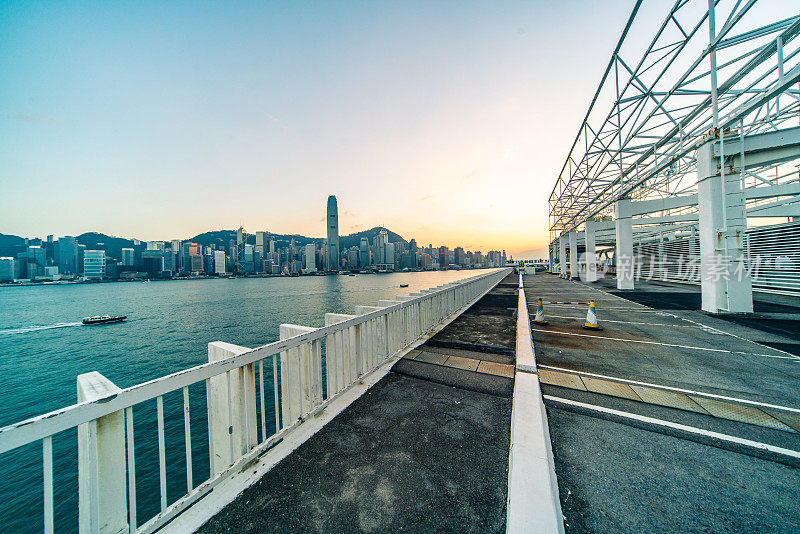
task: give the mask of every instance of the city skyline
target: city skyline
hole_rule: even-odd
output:
[[[261,231],[250,233],[241,227],[234,231],[210,232],[196,236],[194,240],[144,241],[113,237],[95,233],[82,235],[26,239],[16,243],[0,242],[0,283],[79,282],[103,280],[172,279],[190,277],[290,275],[337,273],[380,273],[402,271],[443,270],[500,267],[507,265],[506,251],[492,250],[485,253],[446,246],[420,245],[412,238],[408,241],[396,234],[391,242],[388,229],[376,227],[372,238],[358,234],[349,235],[352,244],[334,257],[333,253],[338,246],[330,247],[328,239],[316,239],[303,236],[280,236]],[[87,236],[101,237],[103,241],[87,241]]]
[[[326,205],[326,238],[322,239],[298,235],[278,235],[263,231],[248,233],[242,225],[238,229],[206,232],[187,240],[142,240],[87,233],[79,235],[30,239],[0,234],[0,283],[15,283],[75,281],[158,279],[239,275],[248,276],[263,276],[338,273],[382,273],[399,271],[442,270],[506,266],[507,260],[506,250],[491,250],[487,252],[465,250],[463,246],[418,246],[414,238],[407,240],[395,233],[391,240],[388,229],[381,227],[343,237],[351,243],[340,248],[338,205],[335,195],[329,195]]]
[[[440,3],[318,5],[312,12],[299,5],[238,4],[233,6],[163,4],[109,5],[97,8],[71,4],[9,5],[0,8],[5,47],[0,52],[1,137],[2,232],[20,235],[75,234],[92,229],[144,239],[163,239],[160,228],[170,228],[174,237],[195,235],[209,228],[268,228],[277,233],[316,233],[324,216],[317,208],[335,183],[345,234],[380,224],[425,242],[451,243],[481,249],[499,245],[516,254],[546,247],[546,196],[561,164],[582,107],[569,101],[584,102],[630,9],[629,1],[584,2],[581,9],[540,2],[493,5]],[[590,31],[598,46],[578,52],[577,36]],[[564,83],[557,95],[548,83],[552,78]],[[558,23],[569,15],[573,21],[566,29]],[[608,26],[608,32],[594,32],[599,23]]]

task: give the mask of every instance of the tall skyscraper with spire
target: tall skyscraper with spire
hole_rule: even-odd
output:
[[[329,195],[327,203],[327,241],[326,262],[328,270],[339,270],[339,238],[338,215],[338,207],[335,195]]]

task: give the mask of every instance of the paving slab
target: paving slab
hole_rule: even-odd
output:
[[[707,414],[708,412],[686,395],[682,393],[643,386],[635,385],[630,386],[635,392],[644,402],[654,404]]]
[[[793,431],[791,428],[777,420],[758,408],[719,400],[706,398],[694,395],[688,396],[712,415],[723,418],[738,421],[789,431]]]
[[[631,388],[627,384],[600,379],[585,376],[581,378],[587,390],[597,393],[636,400],[641,400]]]
[[[469,371],[476,371],[480,362],[479,360],[478,360],[456,356],[450,356],[444,364],[444,365],[448,367],[452,367]]]
[[[443,365],[449,357],[445,354],[434,353],[425,351],[421,351],[419,355],[415,359],[415,361],[422,362],[439,365]]]
[[[480,373],[488,374],[510,378],[514,378],[515,374],[515,367],[512,365],[493,362],[481,361],[477,368],[477,372]]]
[[[539,376],[543,383],[566,387],[574,389],[587,390],[581,379],[577,374],[567,373],[544,369],[539,369]]]

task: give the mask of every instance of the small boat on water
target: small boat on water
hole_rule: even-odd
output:
[[[407,284],[400,284],[400,286],[398,287],[405,288],[409,286],[410,285],[406,283]]]
[[[95,316],[83,318],[82,323],[85,325],[102,324],[115,323],[124,321],[128,316],[113,316],[105,315],[103,316]]]

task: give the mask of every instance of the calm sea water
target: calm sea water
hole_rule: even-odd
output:
[[[122,388],[207,362],[207,343],[218,340],[253,348],[276,340],[281,322],[322,327],[324,312],[353,313],[355,305],[374,305],[379,301],[474,275],[480,271],[449,271],[376,275],[182,281],[22,287],[0,287],[0,427],[76,402],[76,375],[96,370]],[[42,482],[41,445],[37,443],[0,456],[0,532],[42,531]],[[137,498],[140,523],[159,511],[155,402],[139,405],[134,410]],[[70,430],[53,437],[56,531],[77,531],[77,431]],[[187,490],[183,440],[182,396],[179,392],[164,397],[167,447],[168,497],[171,502]],[[190,387],[194,484],[209,477],[204,386]],[[128,315],[128,322],[114,325],[82,326],[81,317],[100,314]],[[272,383],[271,369],[265,366],[265,386]]]

